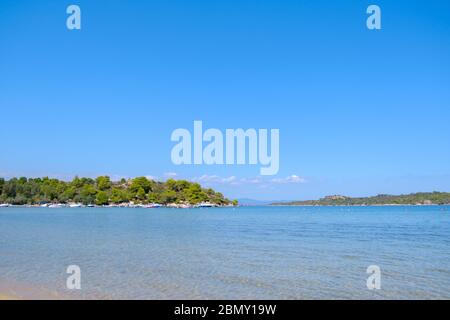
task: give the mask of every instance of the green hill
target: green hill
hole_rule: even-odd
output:
[[[168,204],[173,203],[187,203],[193,205],[203,202],[207,202],[218,205],[238,204],[225,198],[222,194],[211,189],[202,188],[200,184],[187,181],[170,179],[164,182],[156,181],[141,177],[113,182],[108,176],[100,176],[95,179],[75,177],[72,181],[62,181],[57,179],[43,178],[14,178],[7,180],[0,178],[0,203],[6,203],[18,205],[57,202],[61,203],[76,202],[84,204],[94,204],[101,205],[126,203],[130,202],[143,204],[152,203]]]
[[[295,201],[286,203],[274,203],[271,205],[277,205],[306,206],[323,205],[321,206],[352,205],[433,205],[431,204],[439,205],[450,204],[450,193],[440,192],[432,192],[430,193],[416,193],[404,195],[388,195],[382,194],[371,197],[349,197],[338,195],[328,196],[318,200]]]

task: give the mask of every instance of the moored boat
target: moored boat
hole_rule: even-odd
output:
[[[144,208],[157,208],[161,207],[161,205],[156,203],[152,203],[150,204],[144,205]]]
[[[198,206],[195,207],[203,208],[207,208],[216,207],[217,205],[207,202],[203,202],[196,205]]]
[[[82,204],[78,203],[70,203],[69,206],[71,208],[75,208],[82,207]]]
[[[65,205],[60,203],[54,203],[56,204],[52,204],[47,207],[51,208],[60,208],[65,207]]]

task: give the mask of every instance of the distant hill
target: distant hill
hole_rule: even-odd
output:
[[[339,195],[334,195],[325,197],[318,200],[295,201],[291,202],[275,202],[270,205],[312,206],[317,205],[327,206],[342,205],[433,205],[431,204],[439,205],[450,204],[450,193],[440,192],[430,192],[428,193],[416,193],[404,195],[388,195],[382,194],[370,197],[350,197]]]
[[[239,205],[244,206],[261,206],[270,205],[274,203],[284,203],[289,202],[291,201],[286,201],[268,200],[258,200],[246,198],[241,198],[243,199],[237,199]]]

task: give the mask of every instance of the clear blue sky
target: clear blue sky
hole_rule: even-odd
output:
[[[450,1],[282,1],[228,1],[40,1],[1,0],[0,5],[0,176],[52,176],[66,178],[107,174],[113,177],[147,175],[164,179],[169,176],[193,179],[216,188],[233,198],[280,199],[304,199],[321,197],[328,194],[365,195],[440,190],[450,192]],[[177,128],[192,128],[193,120],[201,120],[207,128],[280,128],[280,171],[277,177],[259,177],[259,166],[174,166],[170,157],[172,131]],[[69,31],[66,27],[66,6],[77,3],[82,9],[82,31]],[[382,11],[382,31],[369,31],[366,27],[366,9],[369,4],[378,4]]]

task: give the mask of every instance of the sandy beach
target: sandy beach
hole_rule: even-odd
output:
[[[1,294],[0,295],[0,300],[20,300],[16,297],[7,295]]]
[[[61,293],[44,288],[11,281],[7,281],[2,279],[0,282],[0,300],[58,300],[77,299],[71,296]]]

